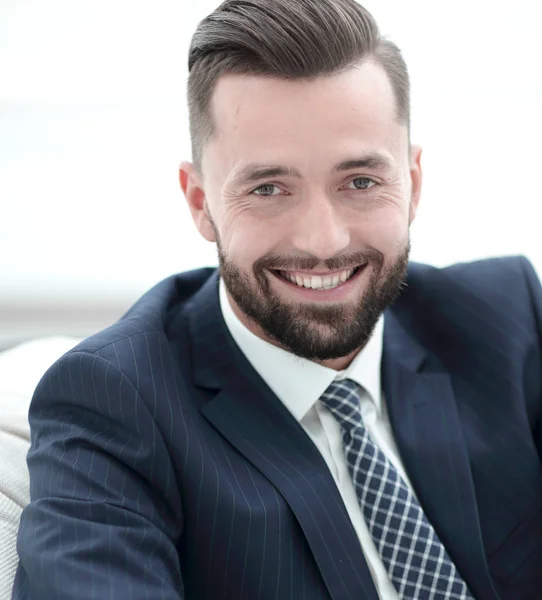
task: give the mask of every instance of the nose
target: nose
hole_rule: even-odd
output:
[[[299,210],[294,218],[295,220],[291,225],[294,233],[292,242],[295,248],[304,253],[310,254],[322,260],[328,259],[340,253],[349,247],[350,241],[350,231],[348,225],[339,213],[338,207],[334,205],[333,200],[324,196],[316,198],[313,196],[301,205]]]

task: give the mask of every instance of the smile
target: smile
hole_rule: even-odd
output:
[[[308,273],[304,273],[288,271],[274,271],[280,278],[299,287],[315,290],[325,291],[337,288],[356,276],[365,265],[326,275],[312,275]]]

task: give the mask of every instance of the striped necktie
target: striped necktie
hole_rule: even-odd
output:
[[[363,423],[360,407],[360,395],[365,393],[363,388],[352,380],[344,379],[332,383],[320,399],[341,426],[343,447],[349,470],[366,523],[392,582],[401,600],[469,600],[473,598],[467,587],[414,495],[392,463],[371,439]]]

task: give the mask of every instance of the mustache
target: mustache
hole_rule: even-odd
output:
[[[355,268],[366,263],[372,263],[378,266],[383,263],[384,257],[382,253],[373,249],[369,249],[352,253],[342,255],[323,260],[313,256],[290,256],[274,254],[269,254],[258,259],[254,264],[254,271],[257,273],[266,270],[277,270],[310,271],[318,267],[332,271],[346,270],[351,268]]]

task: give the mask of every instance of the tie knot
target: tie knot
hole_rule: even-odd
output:
[[[360,399],[364,389],[357,383],[350,379],[334,380],[320,398],[321,402],[327,407],[337,420],[343,429],[349,430],[362,424],[360,405]]]

